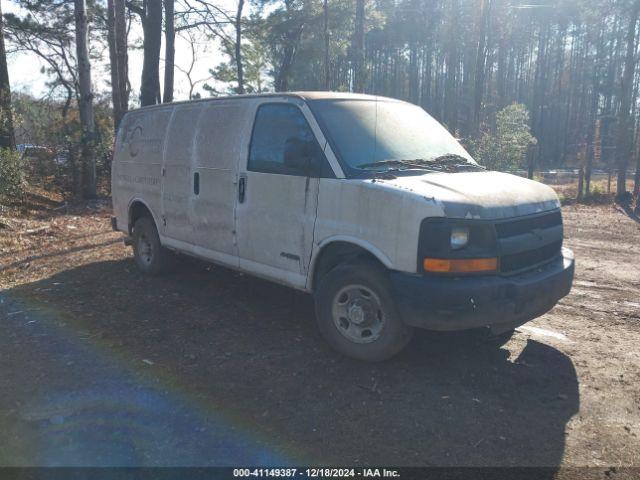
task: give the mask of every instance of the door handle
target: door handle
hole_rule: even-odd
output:
[[[199,195],[200,187],[199,176],[199,172],[195,172],[194,174],[193,183],[193,191],[195,195]]]
[[[245,199],[246,185],[246,177],[244,176],[240,176],[239,180],[238,189],[238,197],[239,203],[243,203]]]

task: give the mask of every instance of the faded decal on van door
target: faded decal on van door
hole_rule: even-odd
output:
[[[162,146],[163,138],[159,137],[144,138],[142,126],[136,126],[128,137],[129,153],[131,158],[136,158],[140,152],[157,154],[161,152]]]
[[[118,180],[124,183],[135,184],[140,184],[154,186],[158,185],[160,182],[159,178],[153,177],[138,176],[134,176],[126,174],[118,174]]]
[[[143,112],[136,112],[125,117],[121,126],[122,132],[122,141],[117,148],[118,154],[123,156],[118,161],[137,161],[147,163],[160,163],[162,159],[158,157],[162,152],[164,140],[164,135],[170,118],[171,110],[167,109],[161,111],[153,112],[153,114],[143,114]]]
[[[140,146],[140,141],[142,137],[142,129],[140,126],[136,126],[133,131],[128,142],[130,155],[132,158],[137,156],[139,152]]]
[[[165,106],[146,111],[145,110],[130,112],[123,117],[115,147],[112,169],[113,212],[118,219],[118,225],[129,225],[128,212],[131,201],[137,198],[143,201],[149,210],[159,218],[161,213],[160,202],[160,195],[162,183],[162,159],[163,141],[172,111],[172,107]]]

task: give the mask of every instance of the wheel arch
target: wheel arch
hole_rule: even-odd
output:
[[[392,263],[388,256],[375,246],[351,237],[332,237],[321,242],[316,249],[316,253],[313,255],[310,267],[307,285],[307,289],[312,292],[316,289],[319,281],[324,275],[336,266],[342,263],[359,259],[372,261],[387,269],[392,269]]]
[[[156,217],[152,210],[146,202],[139,198],[135,198],[130,201],[127,211],[128,213],[128,232],[130,236],[133,231],[133,227],[136,221],[140,218],[145,216],[149,216],[154,222],[158,230],[158,222]]]

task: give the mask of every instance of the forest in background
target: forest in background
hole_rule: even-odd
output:
[[[638,50],[640,0],[535,0],[243,0],[220,2],[205,0],[20,0],[21,13],[2,14],[3,45],[0,54],[0,98],[2,116],[0,142],[10,150],[26,131],[37,142],[65,152],[71,171],[70,187],[77,195],[96,196],[101,165],[106,165],[114,131],[126,110],[137,106],[188,99],[173,97],[176,74],[188,79],[188,97],[273,91],[328,90],[363,92],[403,99],[420,105],[463,141],[480,162],[494,168],[565,167],[580,169],[581,193],[589,194],[591,170],[598,168],[616,172],[618,197],[626,197],[627,171],[635,171],[635,196],[640,186],[640,132]],[[10,93],[11,72],[7,71],[7,56],[28,52],[42,59],[49,92],[45,99]],[[193,78],[193,66],[200,61],[198,46],[206,43],[219,50],[224,60],[210,67],[208,79]],[[188,40],[191,47],[191,69],[175,66],[176,35]],[[109,91],[96,90],[91,71],[104,64],[109,67]],[[143,49],[142,71],[132,71],[127,58],[133,49]],[[17,155],[2,153],[3,164],[18,164]],[[132,91],[130,78],[141,78],[140,91]],[[142,31],[140,42],[131,32]],[[48,115],[37,113],[46,106]]]

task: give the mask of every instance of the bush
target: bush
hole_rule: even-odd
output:
[[[471,152],[478,162],[491,169],[498,170],[508,170],[525,167],[526,152],[528,145],[538,143],[531,133],[528,125],[529,115],[527,108],[521,104],[513,104],[506,107],[497,113],[495,132],[484,131],[478,140],[472,141],[470,145]]]
[[[589,196],[596,198],[596,199],[600,197],[604,196],[604,191],[601,187],[597,185],[593,185],[589,194]]]
[[[24,184],[24,179],[21,158],[20,154],[12,149],[0,148],[0,196],[5,196],[11,198],[18,198],[23,194]]]

